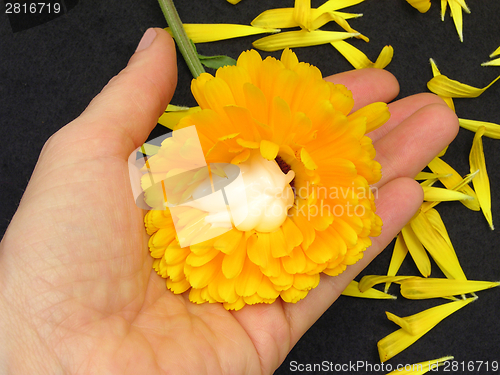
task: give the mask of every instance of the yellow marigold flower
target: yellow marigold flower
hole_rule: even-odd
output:
[[[474,138],[469,158],[471,174],[472,173],[478,172],[474,179],[472,180],[481,209],[491,228],[493,230],[494,228],[491,210],[491,200],[490,185],[485,163],[482,140],[482,136],[485,132],[485,127],[480,127],[477,131]]]
[[[420,12],[423,13],[427,12],[430,8],[431,4],[430,0],[406,0],[408,3]]]
[[[435,326],[445,318],[457,311],[476,299],[477,298],[468,298],[470,299],[460,300],[448,303],[431,308],[414,315],[402,318],[398,317],[391,313],[387,313],[387,317],[392,321],[401,326],[402,328],[390,334],[379,341],[377,345],[381,362],[387,361],[407,348],[431,330]]]
[[[385,375],[420,375],[425,374],[430,371],[435,371],[438,367],[442,365],[447,361],[454,359],[454,356],[443,357],[438,359],[421,362],[410,365],[405,365],[404,369],[398,369],[391,372]]]
[[[370,288],[362,293],[359,289],[358,282],[352,280],[348,285],[342,293],[342,295],[361,298],[376,299],[397,299],[397,297],[389,294],[386,292],[382,292],[376,289]]]
[[[374,106],[374,113],[364,112],[364,116],[349,114],[353,106],[352,94],[343,86],[324,81],[317,67],[299,61],[294,53],[286,49],[279,60],[269,57],[263,60],[255,50],[241,53],[236,66],[221,67],[214,76],[204,73],[192,82],[192,93],[202,109],[181,119],[174,130],[196,127],[206,163],[231,163],[240,167],[246,186],[257,187],[264,169],[284,184],[271,188],[283,192],[287,210],[280,220],[271,215],[260,215],[265,209],[248,216],[241,225],[223,222],[221,226],[228,225],[226,233],[202,242],[195,241],[194,236],[202,237],[218,228],[205,218],[219,214],[207,208],[177,207],[182,212],[173,219],[169,213],[170,209],[149,211],[144,219],[150,238],[149,245],[155,270],[167,280],[167,286],[173,293],[182,293],[190,289],[189,299],[195,303],[220,302],[228,309],[240,309],[246,304],[271,303],[280,297],[287,302],[297,302],[318,284],[320,272],[333,276],[342,273],[346,267],[362,258],[363,252],[371,243],[370,236],[377,236],[381,229],[381,220],[375,213],[374,197],[369,186],[380,179],[381,167],[374,159],[375,151],[366,131],[380,125],[379,116],[387,118],[387,111]],[[172,196],[159,194],[150,198],[160,205],[185,202],[200,185],[211,187],[206,172],[190,172],[166,183],[163,191],[170,191]],[[148,160],[157,167],[170,154],[173,167],[190,160],[192,140],[169,140],[170,148],[161,148],[159,153]],[[194,245],[182,247],[178,243],[181,237]]]
[[[423,299],[447,297],[475,292],[499,286],[500,282],[479,281],[471,280],[458,280],[439,278],[427,278],[413,277],[415,278],[401,280],[401,293],[405,298],[412,299]]]

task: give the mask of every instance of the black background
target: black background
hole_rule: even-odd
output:
[[[80,114],[89,102],[115,74],[124,68],[146,28],[167,26],[156,1],[111,0],[107,1],[63,1],[63,13],[60,17],[42,19],[9,17],[1,11],[0,22],[0,234],[4,233],[16,209],[44,143],[49,136]],[[387,69],[398,78],[401,88],[400,97],[426,91],[426,83],[432,76],[428,58],[434,58],[443,74],[476,87],[484,87],[500,73],[500,67],[480,67],[500,44],[500,0],[468,0],[472,14],[464,14],[464,43],[460,42],[448,10],[444,23],[440,19],[440,1],[432,0],[432,8],[422,15],[403,0],[368,0],[347,10],[365,15],[350,22],[353,27],[370,38],[370,44],[357,39],[351,42],[374,60],[384,45],[389,44],[395,48],[395,57]],[[402,299],[395,284],[390,291],[400,297],[393,301],[369,300],[341,297],[305,335],[275,374],[291,374],[290,363],[319,363],[327,361],[339,364],[360,361],[372,364],[379,363],[376,342],[398,328],[386,319],[384,311],[388,310],[400,316],[410,315],[439,304],[442,300],[412,301]],[[500,361],[499,289],[478,292],[479,299],[445,320],[411,347],[388,362],[394,366],[453,355],[459,363],[463,361]],[[490,230],[481,212],[471,212],[459,203],[443,203],[438,206],[464,270],[470,280],[500,280],[500,254],[498,232]],[[244,0],[235,7],[224,0],[178,1],[176,5],[183,22],[224,23],[248,23],[263,10],[273,7],[292,7],[293,1]],[[479,98],[454,100],[458,117],[500,123],[500,83],[496,83]],[[331,45],[294,49],[300,60],[318,66],[325,76],[350,69],[350,65]],[[491,182],[493,219],[497,221],[500,210],[500,168],[499,141],[486,138],[484,144],[487,166]],[[444,157],[462,176],[469,172],[468,159],[474,133],[462,129]],[[199,53],[206,55],[226,54],[235,58],[259,37],[253,37],[197,45]],[[193,106],[195,102],[188,87],[192,76],[179,56],[179,82],[172,103]],[[362,274],[385,274],[391,253],[389,247]],[[418,274],[415,265],[407,258],[399,274]],[[487,374],[493,371],[450,371],[440,373]],[[442,276],[434,263],[432,276]],[[385,373],[360,369],[358,373]],[[325,30],[339,30],[333,25],[326,25]],[[165,130],[158,126],[154,133],[158,135]],[[318,7],[323,1],[313,1],[312,6]]]

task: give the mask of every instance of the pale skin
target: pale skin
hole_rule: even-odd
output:
[[[16,374],[272,374],[303,334],[339,296],[348,283],[389,243],[420,206],[423,196],[421,188],[412,178],[455,137],[459,127],[456,116],[439,98],[430,94],[419,94],[389,104],[392,117],[383,127],[371,133],[383,171],[376,210],[384,222],[382,234],[374,239],[364,258],[337,277],[322,276],[319,286],[298,304],[287,304],[278,299],[274,304],[247,306],[237,312],[228,312],[219,304],[192,305],[186,294],[175,295],[165,289],[165,281],[153,271],[143,221],[144,212],[135,205],[131,193],[126,159],[133,150],[144,142],[173,95],[176,83],[176,58],[172,40],[164,30],[156,29],[149,32],[125,69],[113,79],[91,103],[82,115],[53,135],[46,143],[18,209],[0,245],[0,373]],[[330,76],[327,80],[346,85],[353,93],[357,108],[376,101],[389,102],[397,96],[399,87],[395,77],[383,70],[366,69]],[[146,41],[155,37],[150,46]]]

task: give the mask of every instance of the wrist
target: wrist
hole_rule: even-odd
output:
[[[9,276],[9,273],[3,270],[0,263],[0,370],[0,374],[7,374],[11,375],[24,374],[62,374],[63,372],[54,355],[23,313],[19,303],[11,297],[10,289],[6,280]],[[4,253],[0,243],[0,254]]]

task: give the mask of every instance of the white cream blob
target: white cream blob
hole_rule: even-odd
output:
[[[285,175],[274,160],[270,161],[265,159],[259,153],[254,153],[247,161],[238,165],[239,169],[230,164],[219,164],[228,177],[221,177],[212,173],[215,192],[223,188],[226,192],[230,188],[231,198],[228,206],[217,203],[215,199],[210,197],[212,190],[210,179],[205,179],[193,192],[192,196],[194,200],[181,205],[194,207],[209,213],[205,218],[206,222],[218,227],[231,227],[231,218],[228,212],[228,207],[233,217],[238,230],[247,231],[254,229],[261,232],[272,232],[278,229],[286,219],[289,208],[294,204],[294,194],[289,184],[296,174],[291,170]],[[243,184],[230,184],[236,177],[241,169]],[[234,197],[240,198],[235,201]]]

